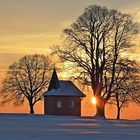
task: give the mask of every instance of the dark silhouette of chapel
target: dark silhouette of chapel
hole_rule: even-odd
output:
[[[81,101],[84,96],[85,98],[85,94],[84,94],[76,87],[72,81],[66,80],[59,80],[56,72],[55,67],[49,84],[48,90],[44,95],[44,114],[53,115],[64,115],[77,116],[81,116]]]

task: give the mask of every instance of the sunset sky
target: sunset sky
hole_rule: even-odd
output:
[[[9,65],[18,60],[18,58],[26,54],[31,54],[36,53],[43,54],[47,54],[50,52],[49,48],[54,45],[61,44],[63,34],[62,33],[63,29],[70,26],[70,24],[74,22],[77,18],[77,17],[81,15],[86,7],[92,4],[96,4],[98,5],[105,6],[110,9],[115,9],[131,14],[136,22],[140,25],[140,0],[0,0],[0,61],[1,59],[0,66],[0,80],[2,80],[4,76],[4,73]],[[138,35],[135,40],[136,46],[132,53],[132,55],[136,60],[140,60],[140,35]],[[137,112],[133,118],[140,118],[140,107],[137,107]],[[1,113],[5,110],[3,106],[0,110]],[[8,110],[12,111],[13,107]],[[127,117],[130,114],[127,112]],[[8,109],[7,105],[5,109]],[[131,110],[131,107],[128,109]]]

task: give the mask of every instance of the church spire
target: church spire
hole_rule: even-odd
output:
[[[55,66],[53,72],[50,82],[48,89],[48,91],[53,89],[57,89],[60,88],[60,85],[58,77],[56,71]]]

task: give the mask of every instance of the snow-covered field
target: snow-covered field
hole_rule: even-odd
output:
[[[133,121],[123,120],[117,121],[119,120],[109,120],[90,118],[70,117],[56,116],[38,115],[16,114],[0,114],[0,140],[140,140],[140,120]]]

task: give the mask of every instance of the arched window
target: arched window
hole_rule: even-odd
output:
[[[72,100],[70,100],[70,106],[69,106],[72,110],[75,106],[75,102]]]
[[[60,101],[57,101],[57,108],[62,108],[62,101],[58,100]]]

